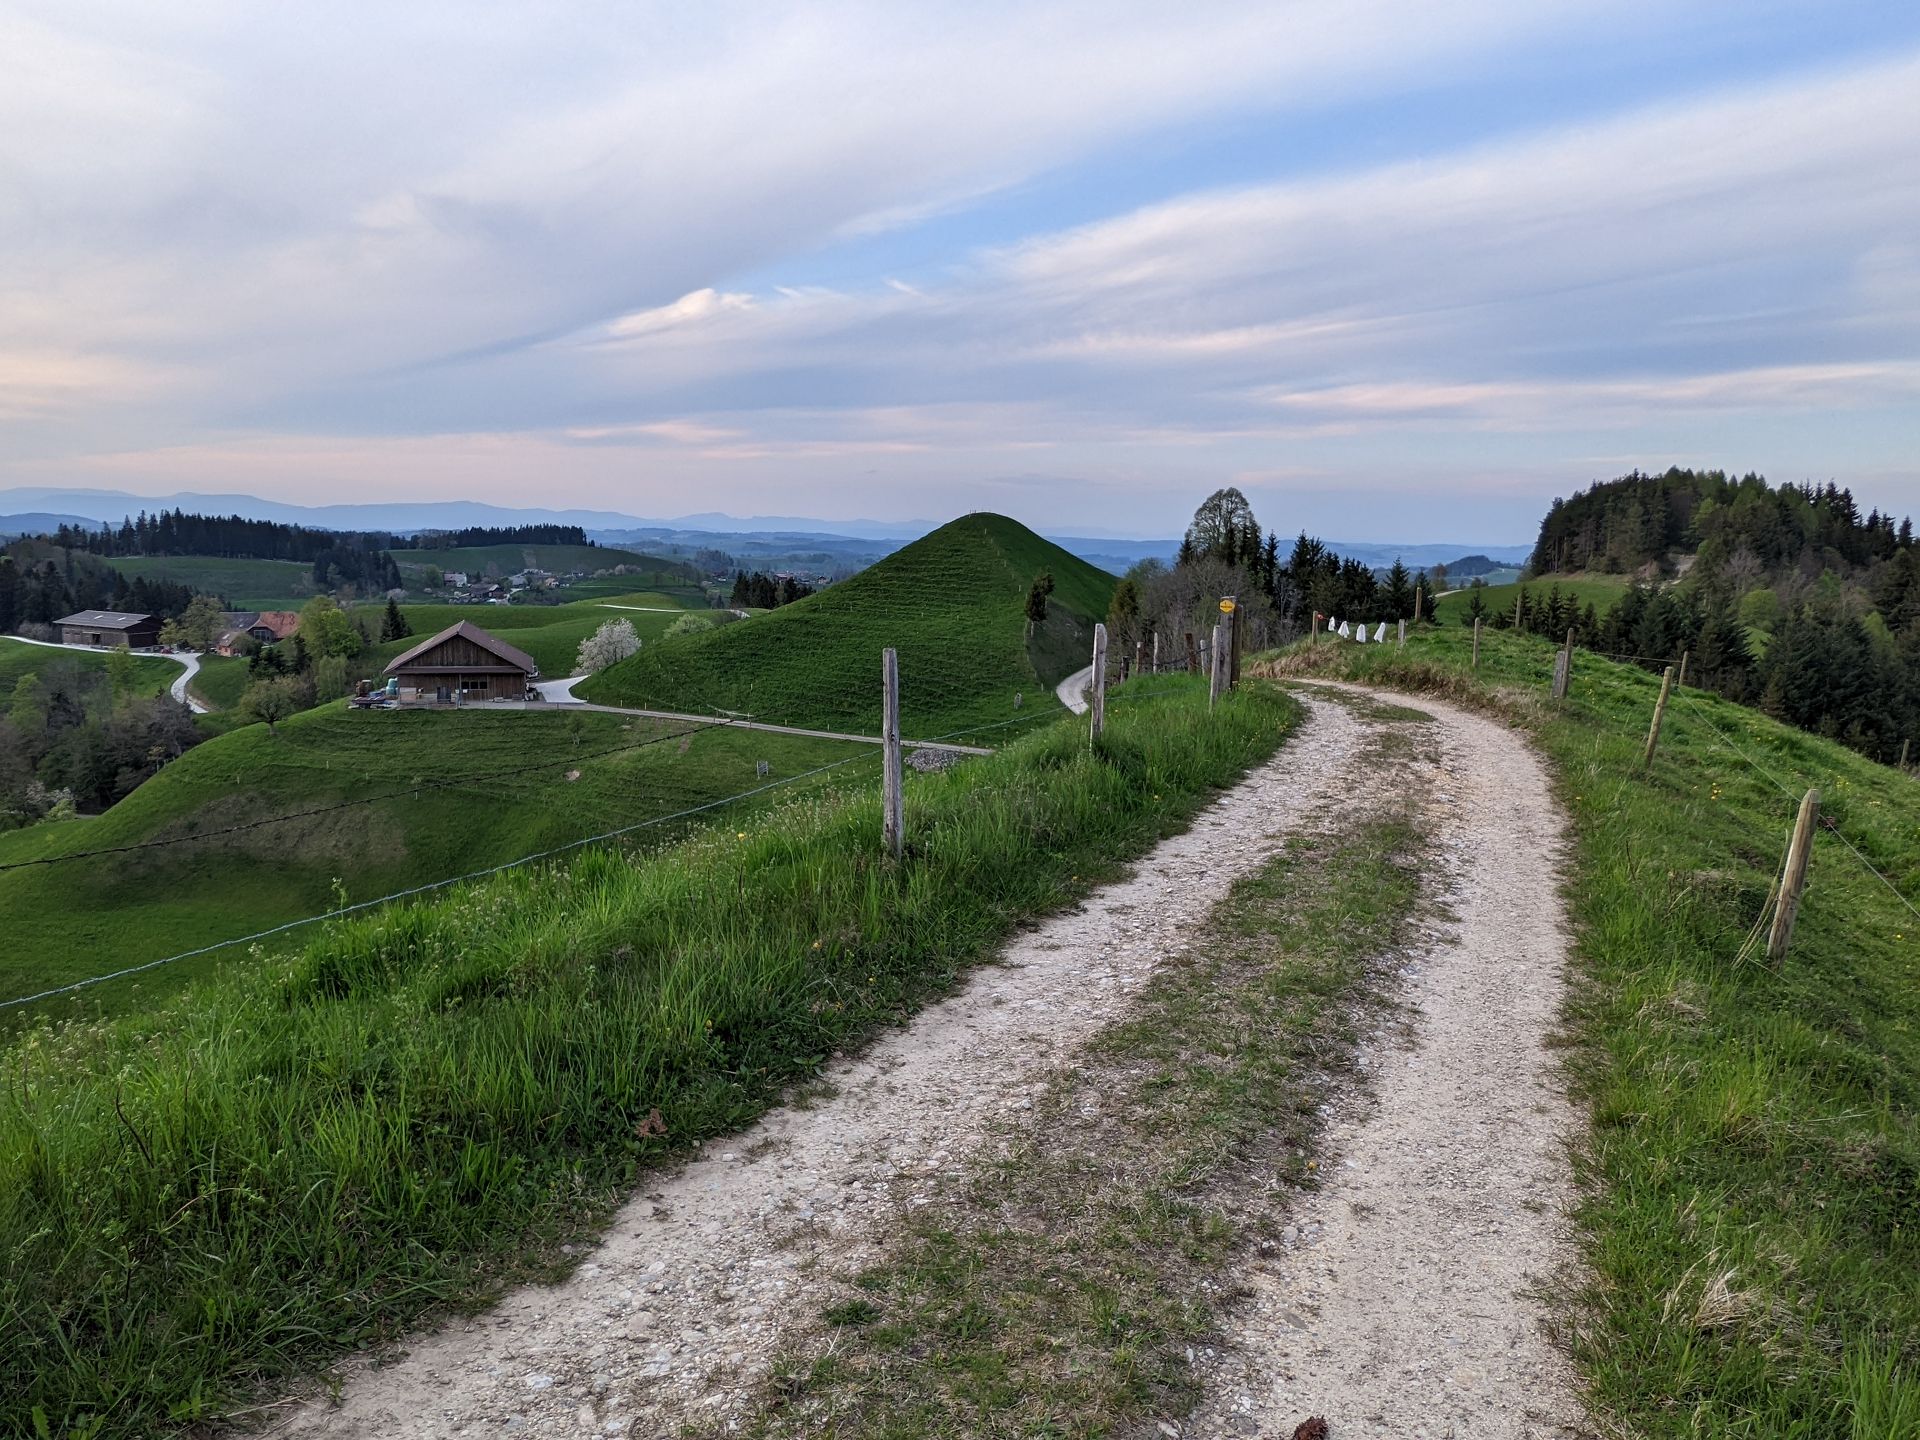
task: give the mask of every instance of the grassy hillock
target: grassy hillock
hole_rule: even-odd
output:
[[[29,673],[44,676],[56,668],[67,666],[104,673],[107,667],[108,652],[64,649],[32,644],[0,635],[0,703],[9,696],[20,678]],[[135,654],[132,658],[132,693],[138,695],[165,694],[181,673],[181,666],[175,661]]]
[[[1602,617],[1630,587],[1630,576],[1593,574],[1568,576],[1550,575],[1525,583],[1529,605],[1544,603],[1551,589],[1557,585],[1562,595],[1570,597],[1581,607],[1591,603]],[[1495,614],[1512,615],[1521,583],[1489,585],[1481,590],[1488,618]],[[1434,604],[1435,613],[1443,624],[1462,623],[1470,596],[1464,591],[1442,596]]]
[[[878,733],[881,651],[889,645],[900,652],[903,727],[911,735],[926,736],[1015,717],[1015,692],[1026,710],[1058,708],[1052,685],[1088,662],[1092,622],[1105,616],[1115,579],[1003,516],[976,513],[951,522],[847,580],[746,624],[653,645],[580,688],[583,697],[605,703],[706,713],[721,709],[781,723]],[[1028,641],[1023,605],[1032,581],[1044,570],[1056,580],[1048,622]]]
[[[1690,687],[1676,693],[1652,768],[1639,764],[1659,677],[1578,652],[1570,698],[1558,706],[1546,699],[1553,646],[1532,636],[1487,632],[1478,676],[1468,670],[1470,638],[1459,626],[1417,631],[1407,645],[1303,647],[1261,667],[1287,674],[1327,673],[1446,695],[1495,710],[1529,729],[1553,764],[1575,835],[1567,885],[1576,942],[1576,991],[1567,1016],[1570,1074],[1593,1122],[1579,1161],[1587,1197],[1577,1213],[1589,1275],[1563,1316],[1606,1432],[1661,1437],[1920,1436],[1920,1072],[1920,782],[1841,747]],[[1789,955],[1777,968],[1748,952],[1802,792],[1812,786],[1835,829],[1817,837],[1808,892]]]
[[[1180,677],[1137,704],[1116,696],[1102,749],[1091,753],[1082,724],[1057,723],[947,773],[909,776],[905,811],[914,849],[903,864],[884,857],[872,768],[858,792],[806,798],[636,860],[606,849],[334,925],[269,963],[237,966],[137,1015],[33,1033],[0,1057],[13,1089],[0,1119],[0,1386],[16,1417],[40,1406],[51,1433],[138,1437],[220,1413],[250,1391],[416,1322],[426,1310],[470,1303],[554,1262],[557,1247],[603,1218],[643,1172],[760,1114],[786,1087],[944,991],[1022,922],[1073,903],[1281,743],[1297,710],[1283,695],[1255,686],[1210,711],[1199,682]]]
[[[257,723],[214,738],[185,754],[99,817],[0,835],[0,1001],[328,910],[341,892],[356,901],[448,877],[755,786],[757,761],[767,760],[776,779],[861,751],[862,746],[718,729],[642,746],[686,728],[605,714],[522,712],[351,712],[337,702],[283,722],[276,736]],[[200,973],[246,957],[231,949],[44,1005],[62,1014],[148,1003]],[[195,834],[374,796],[372,802],[203,841]],[[8,870],[18,862],[158,841],[178,842],[151,849]],[[0,1029],[26,1017],[17,1010],[0,1013]]]

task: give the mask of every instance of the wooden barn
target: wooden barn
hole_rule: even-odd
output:
[[[63,642],[72,645],[142,648],[157,646],[161,622],[158,616],[96,610],[85,610],[57,620]]]
[[[401,702],[454,703],[477,700],[525,700],[539,669],[530,656],[471,623],[463,620],[426,639],[389,662],[384,673],[397,679]]]

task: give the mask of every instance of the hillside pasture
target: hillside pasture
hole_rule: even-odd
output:
[[[316,592],[310,565],[295,561],[210,556],[172,555],[110,557],[111,566],[125,575],[180,583],[222,597],[231,609],[246,610],[296,609]]]
[[[338,701],[281,723],[277,736],[256,723],[206,741],[97,818],[0,835],[0,1001],[329,909],[339,886],[354,901],[437,880],[755,787],[757,761],[767,760],[776,779],[848,756],[864,756],[867,746],[725,729],[690,731],[678,724],[581,711],[352,712]],[[221,964],[246,961],[235,949],[85,993],[56,1007],[60,1013],[142,1004]],[[205,841],[195,834],[367,798],[371,802]],[[18,862],[154,841],[173,842],[156,849],[10,870]],[[0,1027],[26,1016],[0,1011]]]
[[[77,650],[31,644],[16,638],[0,636],[0,705],[4,702],[22,676],[31,673],[43,676],[62,666],[72,666],[84,670],[105,673],[110,652],[103,650]],[[177,662],[152,656],[136,654],[132,658],[132,694],[153,695],[166,693],[182,671]]]
[[[703,1139],[736,1131],[822,1067],[946,992],[1024,922],[1074,905],[1282,743],[1298,712],[1282,695],[1258,686],[1210,710],[1202,686],[1183,677],[1148,705],[1118,704],[1099,752],[1075,723],[1052,724],[989,758],[906,780],[914,853],[904,865],[882,856],[876,787],[797,798],[633,862],[602,849],[278,942],[270,963],[246,964],[110,1022],[33,1033],[3,1057],[21,1083],[0,1115],[0,1314],[0,1393],[45,1412],[50,1432],[119,1440],[205,1419],[438,1312],[468,1310],[521,1278],[550,1272],[650,1169],[673,1163]]]
[[[1581,574],[1577,575],[1549,575],[1525,583],[1529,606],[1543,601],[1556,584],[1564,597],[1570,595],[1583,607],[1591,602],[1598,615],[1604,616],[1628,589],[1632,581],[1624,575]],[[1521,583],[1488,585],[1481,591],[1489,618],[1496,613],[1512,614]],[[1435,615],[1442,624],[1458,624],[1466,612],[1470,594],[1463,590],[1440,597],[1435,603]]]
[[[632,572],[623,577],[605,577],[621,581],[627,590],[660,586],[697,595],[699,587],[688,580],[674,562],[626,549],[591,545],[503,544],[490,546],[442,549],[397,549],[389,552],[409,586],[416,585],[428,567],[467,573],[472,578],[501,578],[531,567],[562,575],[578,571],[586,575],[624,565]]]
[[[911,737],[925,738],[1059,708],[1052,686],[1087,661],[1093,620],[1104,618],[1115,581],[1006,517],[977,513],[952,522],[846,581],[751,621],[702,635],[663,640],[587,682],[577,693],[596,702],[701,713],[736,713],[767,721],[871,734],[879,730],[881,652],[891,646],[900,652],[902,723]],[[1030,644],[1023,609],[1029,586],[1043,570],[1056,579],[1047,624]]]

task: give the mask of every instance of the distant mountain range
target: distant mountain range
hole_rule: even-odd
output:
[[[814,550],[854,563],[869,563],[938,527],[934,521],[827,520],[790,516],[736,517],[714,511],[662,519],[598,510],[503,507],[474,501],[406,502],[304,506],[242,494],[181,492],[160,496],[141,496],[114,490],[27,487],[0,491],[0,536],[39,533],[67,524],[115,523],[142,510],[180,509],[192,513],[241,516],[328,529],[411,531],[544,523],[578,525],[600,543],[687,553],[704,547],[768,555]],[[1531,554],[1532,545],[1453,544],[1328,541],[1329,549],[1372,566],[1388,566],[1397,558],[1414,570],[1476,554],[1519,565]],[[1117,574],[1143,559],[1172,560],[1178,539],[1134,539],[1109,536],[1048,535],[1048,539],[1081,558]]]

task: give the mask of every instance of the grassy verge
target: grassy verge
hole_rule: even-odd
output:
[[[1283,854],[1237,885],[1200,928],[1192,952],[1175,960],[1152,982],[1133,1018],[1105,1033],[959,1193],[914,1212],[891,1258],[859,1274],[824,1314],[824,1332],[777,1363],[763,1408],[747,1434],[870,1437],[1005,1435],[1071,1437],[1155,1433],[1154,1421],[1183,1414],[1196,1398],[1189,1360],[1216,1337],[1217,1312],[1234,1294],[1229,1262],[1249,1244],[1273,1244],[1283,1213],[1270,1181],[1298,1188],[1315,1183],[1307,1154],[1332,1077],[1346,1070],[1358,1026],[1415,920],[1423,842],[1406,796],[1292,841]]]
[[[1071,721],[1053,725],[980,762],[909,780],[907,815],[913,850],[904,865],[882,860],[875,795],[821,796],[637,859],[606,849],[537,873],[515,872],[426,903],[340,923],[291,956],[229,970],[145,1014],[32,1032],[8,1052],[0,1128],[0,1398],[0,1429],[42,1409],[52,1428],[96,1426],[101,1435],[149,1435],[166,1422],[214,1414],[253,1387],[392,1335],[433,1307],[476,1301],[551,1259],[556,1243],[596,1223],[643,1169],[697,1139],[737,1128],[832,1055],[939,993],[1023,919],[1057,908],[1183,822],[1211,792],[1275,749],[1298,712],[1286,697],[1257,686],[1208,714],[1203,691],[1187,682],[1138,705],[1116,702],[1099,756]]]
[[[1655,1436],[1896,1436],[1920,1434],[1920,1058],[1920,919],[1829,832],[1816,840],[1811,885],[1789,956],[1777,969],[1739,956],[1766,898],[1801,790],[1818,785],[1826,815],[1906,897],[1920,896],[1920,785],[1843,748],[1695,690],[1678,692],[1652,769],[1639,766],[1658,677],[1578,654],[1571,699],[1558,707],[1545,700],[1552,647],[1524,636],[1485,634],[1480,674],[1468,670],[1468,635],[1444,628],[1415,635],[1406,648],[1320,645],[1258,668],[1287,673],[1329,673],[1449,697],[1496,710],[1530,729],[1553,763],[1578,842],[1569,888],[1579,970],[1570,1016],[1572,1073],[1594,1119],[1582,1164],[1587,1197],[1578,1214],[1593,1280],[1568,1317],[1595,1406],[1624,1432]]]

